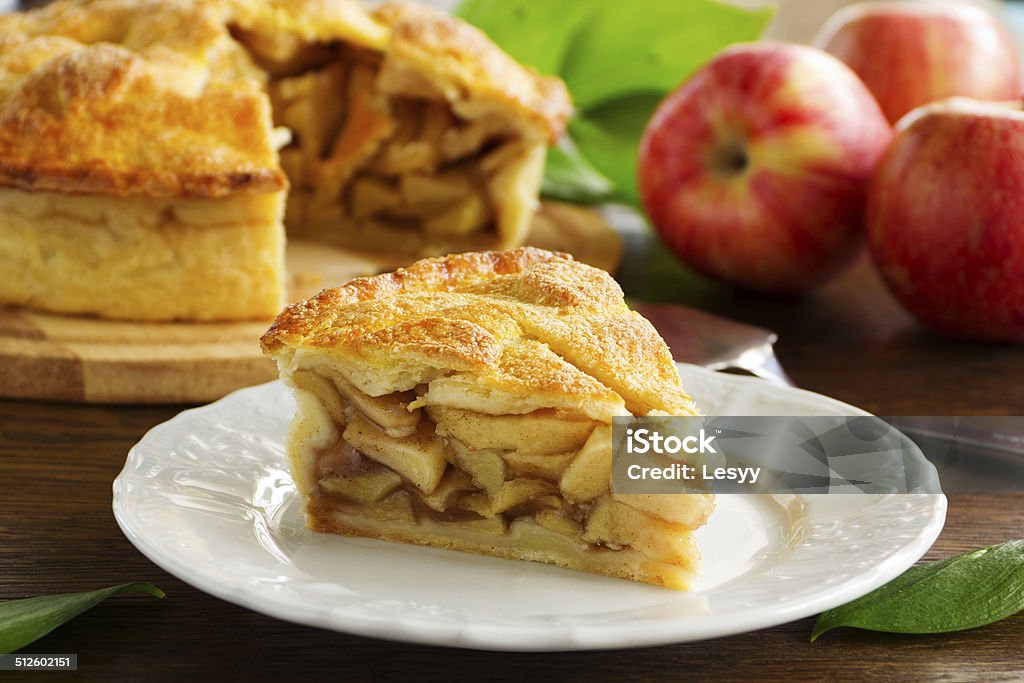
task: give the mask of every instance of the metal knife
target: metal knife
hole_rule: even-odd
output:
[[[793,386],[793,382],[787,375],[778,361],[773,348],[777,335],[769,330],[741,323],[685,306],[672,304],[659,304],[632,300],[628,302],[631,307],[650,321],[668,344],[676,361],[697,364],[716,370],[740,369],[778,385]]]

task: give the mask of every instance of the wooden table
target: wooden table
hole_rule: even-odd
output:
[[[571,680],[649,680],[653,678],[794,679],[1024,679],[1024,614],[976,631],[936,636],[893,636],[846,630],[829,633],[812,646],[808,641],[812,619],[714,641],[639,650],[554,654],[511,654],[462,651],[390,643],[291,625],[212,598],[171,577],[145,559],[121,534],[110,511],[111,485],[129,448],[148,428],[173,416],[181,407],[109,407],[0,401],[0,470],[4,477],[0,512],[0,599],[88,589],[135,580],[151,580],[169,594],[163,602],[131,595],[113,599],[27,648],[29,653],[79,653],[79,672],[94,680],[188,679],[267,680],[274,678],[349,680],[410,677],[462,680],[533,676]],[[819,292],[800,301],[740,296],[688,276],[661,251],[636,248],[620,276],[633,296],[688,303],[778,331],[780,360],[798,384],[882,414],[1024,414],[1024,349],[940,341],[915,327],[886,293],[865,261]],[[946,528],[926,559],[934,559],[1024,535],[1024,495],[951,496]]]

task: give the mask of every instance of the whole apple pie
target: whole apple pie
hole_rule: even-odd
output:
[[[0,16],[0,219],[5,225],[0,245],[0,302],[56,311],[146,320],[270,318],[284,304],[284,224],[290,233],[347,246],[423,255],[521,245],[534,211],[547,147],[561,132],[571,109],[564,84],[520,66],[476,29],[439,12],[409,4],[385,4],[370,12],[353,0],[60,0],[35,11]]]
[[[694,404],[682,387],[668,348],[649,322],[626,307],[621,290],[609,274],[552,252],[523,247],[512,251],[470,253],[425,260],[397,272],[355,280],[285,309],[261,340],[265,352],[277,361],[283,380],[293,389],[298,407],[287,438],[291,468],[311,529],[541,562],[675,588],[687,588],[698,570],[699,553],[692,535],[713,509],[711,495],[616,494],[611,491],[612,420],[615,415],[696,414]]]

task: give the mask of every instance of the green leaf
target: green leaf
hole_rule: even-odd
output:
[[[648,120],[661,100],[660,94],[646,93],[637,93],[607,103],[570,122],[570,136],[581,149],[586,150],[586,159],[600,172],[612,180],[615,198],[626,203],[639,205],[637,185],[638,147]]]
[[[620,201],[637,205],[636,172],[638,146],[643,129],[660,100],[722,49],[732,43],[757,39],[772,16],[772,9],[746,10],[710,0],[645,0],[641,3],[624,3],[619,0],[576,0],[556,3],[548,0],[463,0],[456,13],[485,31],[495,42],[520,61],[546,73],[562,76],[571,91],[577,112],[569,128],[574,145],[549,153],[543,194],[578,202]]]
[[[481,29],[497,44],[519,61],[547,74],[559,75],[573,39],[579,30],[593,15],[604,7],[612,4],[611,0],[574,0],[570,2],[552,2],[548,0],[463,0],[455,11],[456,15]]]
[[[33,642],[78,615],[88,610],[115,594],[128,592],[145,593],[161,599],[166,595],[147,581],[118,585],[96,591],[44,596],[0,602],[0,653],[9,654]]]
[[[821,614],[814,626],[811,635],[812,642],[828,630],[839,627],[849,627],[885,632],[923,634],[952,632],[983,626],[1010,616],[1024,609],[1024,540],[1016,540],[913,568],[876,590],[854,601]]]
[[[577,107],[588,112],[591,108],[632,93],[649,92],[664,94],[672,90],[725,46],[737,42],[755,40],[763,31],[773,15],[772,9],[747,10],[707,0],[644,0],[640,3],[622,2],[602,3],[601,11],[594,13],[588,21],[579,26],[559,74],[567,82]],[[561,6],[574,3],[551,3]]]
[[[545,196],[585,204],[595,204],[607,202],[615,198],[615,187],[612,181],[596,169],[582,156],[569,138],[564,138],[558,146],[549,150],[545,175],[541,190]]]

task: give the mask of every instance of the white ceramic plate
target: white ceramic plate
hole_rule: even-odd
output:
[[[693,592],[685,593],[536,564],[377,541],[316,534],[305,529],[299,501],[288,471],[282,442],[295,405],[284,385],[275,382],[239,391],[209,406],[187,411],[150,431],[129,453],[126,465],[114,484],[113,511],[124,533],[148,558],[177,577],[219,598],[286,620],[366,636],[437,645],[500,650],[544,651],[627,647],[699,640],[762,628],[805,617],[856,598],[895,577],[911,565],[929,548],[943,526],[946,504],[942,495],[718,496],[716,512],[698,534],[704,557],[704,576]],[[865,414],[857,409],[822,396],[691,366],[680,366],[685,383],[707,415],[785,415]]]

